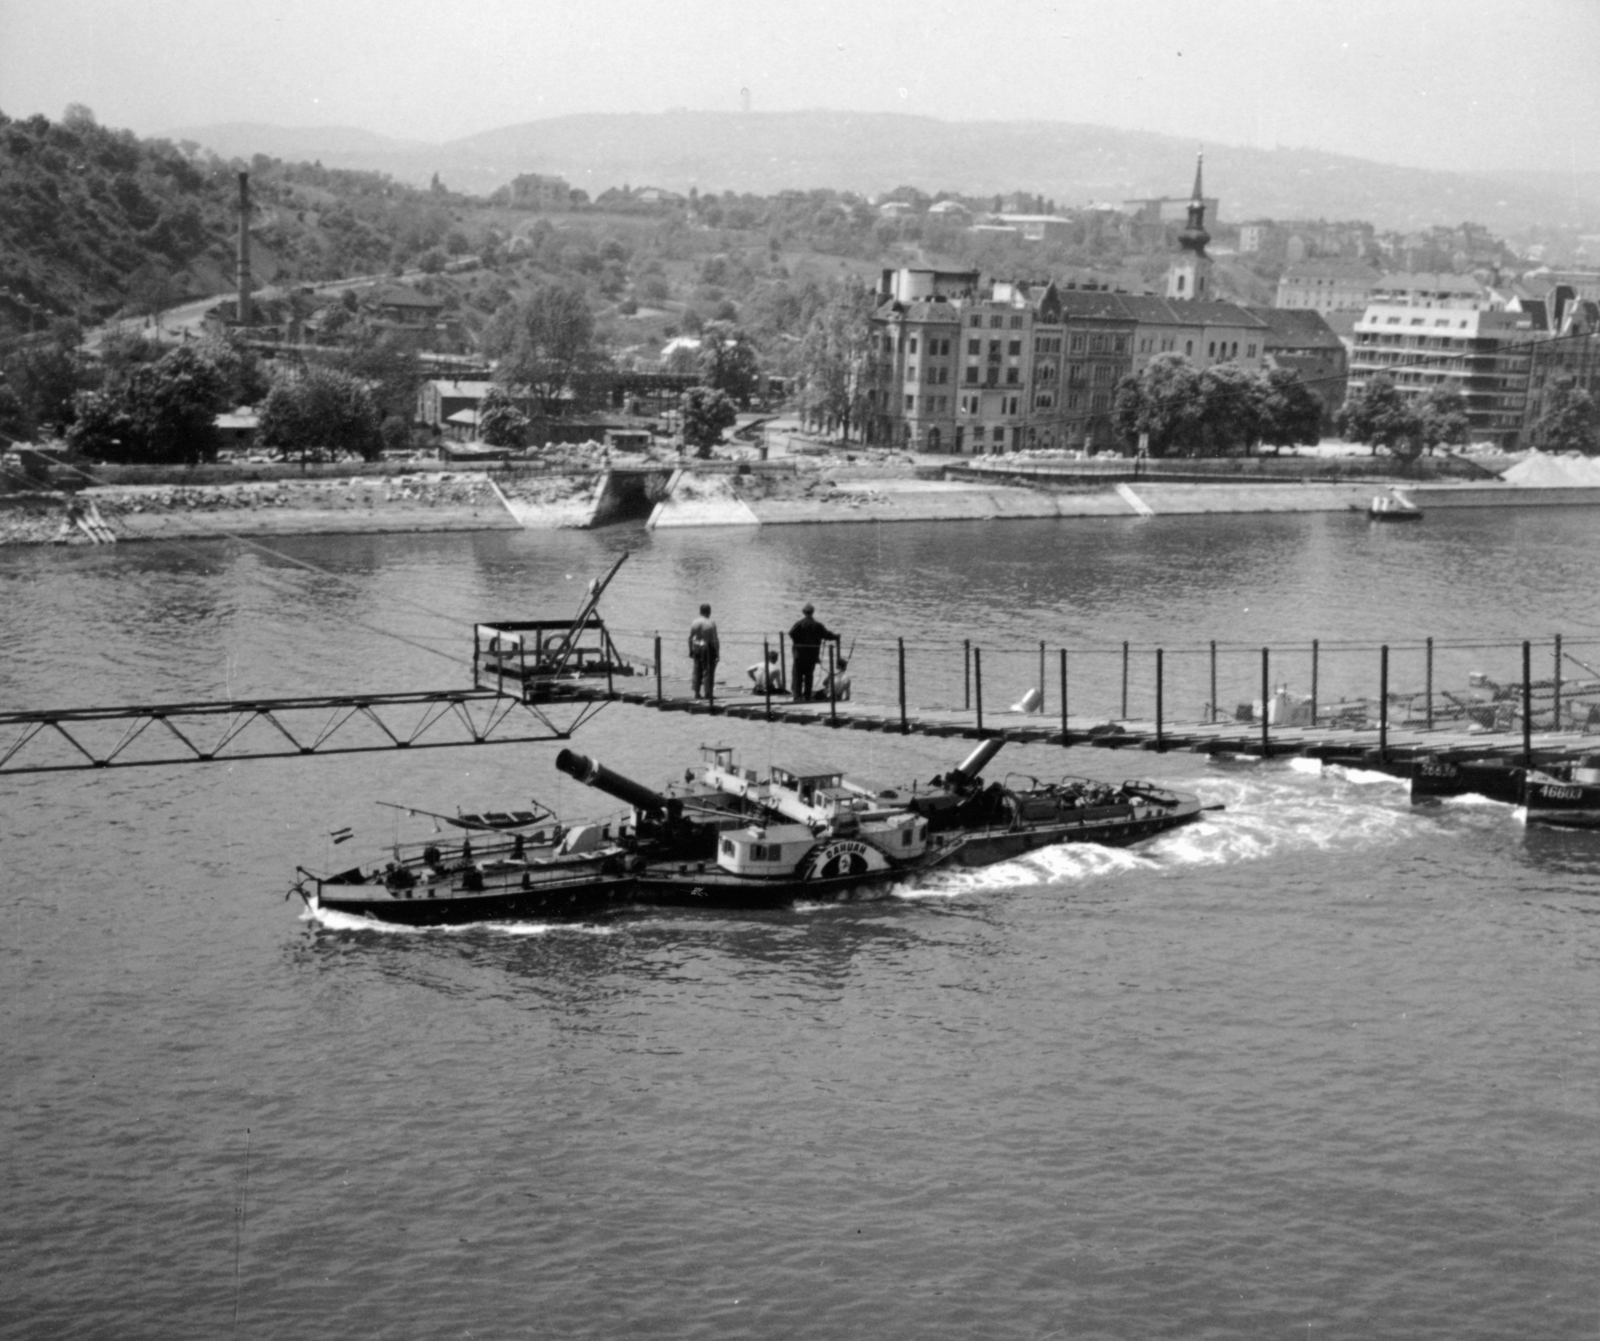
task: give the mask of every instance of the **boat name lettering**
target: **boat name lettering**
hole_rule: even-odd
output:
[[[1574,786],[1564,786],[1543,784],[1540,788],[1541,795],[1550,800],[1563,801],[1580,799],[1583,794],[1582,788]]]
[[[818,853],[816,859],[819,863],[841,855],[851,854],[864,855],[869,851],[867,844],[854,840],[842,840],[833,843]]]

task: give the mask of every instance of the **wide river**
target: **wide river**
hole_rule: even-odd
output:
[[[1415,809],[1392,780],[1288,764],[1010,745],[998,764],[1037,774],[1154,775],[1228,808],[1139,850],[1058,849],[859,902],[758,916],[623,914],[603,921],[402,932],[317,922],[284,896],[296,863],[328,860],[330,832],[354,825],[361,857],[394,835],[386,800],[448,811],[541,799],[576,817],[612,807],[552,770],[553,744],[0,779],[0,1108],[4,1155],[0,1335],[7,1337],[951,1337],[1594,1337],[1600,1312],[1600,835],[1527,830],[1507,807],[1469,801]],[[1195,718],[1210,695],[1205,647],[1219,639],[1224,711],[1259,693],[1259,645],[1274,643],[1274,678],[1308,689],[1307,643],[1323,639],[1322,694],[1370,690],[1380,641],[1396,643],[1395,680],[1421,687],[1420,639],[1437,638],[1439,683],[1516,673],[1512,651],[1475,645],[1562,633],[1581,659],[1600,663],[1600,551],[1590,510],[1470,510],[1395,529],[1335,515],[547,534],[338,537],[0,552],[0,708],[454,686],[467,674],[471,620],[569,614],[586,580],[632,549],[602,607],[636,652],[658,628],[681,676],[683,632],[701,599],[714,604],[733,678],[807,598],[856,651],[858,692],[892,694],[894,637],[906,636],[913,702],[962,702],[962,638],[980,645],[991,704],[1018,697],[1048,643],[1047,710],[1057,710],[1056,647],[1072,648],[1073,712],[1109,711],[1127,638],[1135,712],[1148,706],[1153,647],[1168,647],[1168,713]],[[684,717],[615,704],[582,729],[575,745],[654,785],[679,772],[708,738],[737,745],[746,764],[831,762],[867,779],[925,778],[960,757],[962,742]]]

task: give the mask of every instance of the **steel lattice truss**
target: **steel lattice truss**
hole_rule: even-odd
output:
[[[481,688],[381,694],[217,701],[0,713],[0,775],[166,765],[565,740],[604,703],[572,701],[559,707],[526,702],[522,696]],[[557,711],[566,725],[558,725],[550,714]]]

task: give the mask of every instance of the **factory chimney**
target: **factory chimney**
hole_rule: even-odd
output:
[[[240,172],[238,176],[239,194],[239,216],[237,254],[237,321],[242,326],[251,325],[251,282],[249,240],[250,201],[248,172]]]

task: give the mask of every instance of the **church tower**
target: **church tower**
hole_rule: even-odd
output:
[[[1204,228],[1205,207],[1202,184],[1203,153],[1197,156],[1196,173],[1192,195],[1188,206],[1186,226],[1179,236],[1180,253],[1170,264],[1167,277],[1166,298],[1208,300],[1212,298],[1211,270],[1212,262],[1205,249],[1211,238]]]

